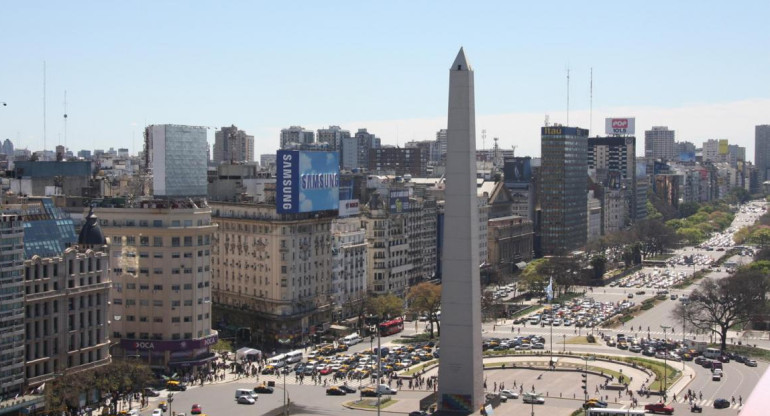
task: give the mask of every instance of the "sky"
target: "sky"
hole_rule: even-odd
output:
[[[50,149],[62,143],[72,150],[128,147],[132,154],[141,149],[143,126],[162,123],[208,126],[211,145],[215,129],[233,124],[255,136],[256,154],[271,153],[278,149],[280,129],[296,124],[314,130],[335,124],[353,132],[362,127],[379,136],[384,144],[403,145],[406,141],[434,139],[436,131],[446,126],[449,68],[462,45],[475,74],[476,138],[478,148],[491,148],[496,136],[503,150],[516,146],[516,156],[540,155],[539,133],[547,115],[551,122],[591,129],[591,135],[603,134],[604,117],[636,116],[637,148],[643,148],[643,131],[662,124],[676,131],[676,141],[692,141],[699,147],[705,139],[724,139],[747,148],[747,159],[754,160],[754,125],[770,123],[770,32],[767,25],[770,1],[529,1],[220,1],[4,1],[0,2],[0,103],[0,140],[11,139],[17,148]]]

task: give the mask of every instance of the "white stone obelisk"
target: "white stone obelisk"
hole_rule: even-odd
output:
[[[473,72],[461,48],[450,70],[447,145],[442,288],[442,294],[439,378],[439,411],[444,412],[470,413],[478,410],[484,402],[481,326],[481,293],[479,273],[479,227],[476,176],[476,161],[474,83]]]

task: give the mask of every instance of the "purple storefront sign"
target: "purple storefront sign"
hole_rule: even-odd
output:
[[[207,347],[214,344],[218,341],[218,334],[213,334],[200,339],[171,341],[149,340],[127,340],[123,339],[120,344],[123,349],[127,351],[133,350],[144,351],[183,351]]]

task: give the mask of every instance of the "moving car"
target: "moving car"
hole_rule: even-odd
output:
[[[428,416],[428,413],[424,411],[411,411],[408,416]]]
[[[607,402],[600,399],[595,398],[591,398],[583,404],[583,408],[587,409],[588,408],[604,408],[608,407],[608,403]]]
[[[751,367],[757,367],[757,363],[755,360],[751,359],[746,359],[744,362],[745,365]]]
[[[274,392],[274,388],[266,385],[264,383],[259,385],[254,388],[254,392],[259,393],[264,393],[271,394]]]
[[[168,410],[168,405],[166,401],[160,401],[158,405],[158,409],[160,409],[164,412]]]
[[[544,404],[545,401],[541,394],[535,393],[530,393],[528,392],[523,394],[523,402],[525,403],[540,404]]]
[[[714,400],[714,408],[717,409],[727,408],[730,407],[730,403],[727,399],[721,398]]]
[[[153,410],[152,415],[153,416],[162,416],[163,414],[163,410],[157,408]]]
[[[378,395],[374,388],[368,387],[361,390],[361,395],[365,397],[377,397]]]
[[[505,397],[511,399],[518,399],[519,397],[519,393],[515,391],[506,389],[499,391],[500,396]]]
[[[656,413],[661,413],[669,415],[673,414],[674,410],[672,406],[667,405],[664,403],[651,403],[645,405],[644,408],[645,412]]]
[[[169,380],[171,381],[167,381],[166,386],[167,390],[172,391],[186,391],[187,387],[185,384],[175,380]]]
[[[690,408],[690,411],[694,413],[696,412],[698,413],[702,413],[702,407],[695,403],[693,403]]]
[[[191,414],[200,414],[202,413],[202,409],[200,405],[196,404],[193,404],[191,408]]]
[[[347,393],[355,393],[356,391],[357,390],[353,388],[348,386],[345,384],[341,385],[336,387],[340,388],[339,389]]]
[[[239,404],[247,404],[252,405],[256,403],[256,400],[251,396],[246,395],[242,395],[238,397],[237,402]]]
[[[144,395],[148,397],[158,397],[161,395],[160,394],[157,390],[148,387],[144,389]]]
[[[329,395],[341,396],[347,394],[345,391],[336,386],[332,386],[326,390],[326,394]]]
[[[720,373],[716,373],[712,374],[712,380],[715,381],[721,381],[722,377],[722,374]]]

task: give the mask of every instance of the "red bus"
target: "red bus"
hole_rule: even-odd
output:
[[[380,335],[385,336],[392,335],[401,332],[404,328],[403,319],[400,317],[393,319],[379,324]]]

